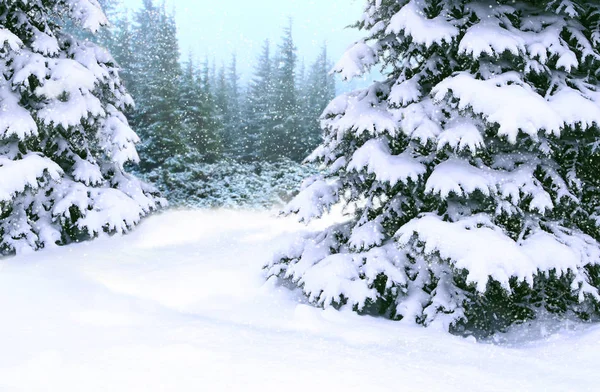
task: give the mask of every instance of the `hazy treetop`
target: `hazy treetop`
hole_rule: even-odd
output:
[[[227,61],[234,51],[238,56],[238,64],[245,77],[252,68],[264,40],[269,38],[274,45],[278,43],[282,29],[290,16],[294,19],[294,38],[300,54],[306,57],[307,63],[311,63],[318,54],[323,42],[327,41],[332,59],[337,60],[348,46],[359,36],[356,31],[344,28],[360,18],[363,0],[255,0],[250,3],[241,3],[237,0],[224,0],[212,2],[199,2],[195,0],[167,0],[167,8],[175,10],[179,31],[181,50],[184,56],[190,50],[197,56],[202,58],[206,55],[218,62]],[[131,8],[138,8],[142,0],[124,0],[125,5]]]

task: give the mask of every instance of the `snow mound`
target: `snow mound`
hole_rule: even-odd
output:
[[[277,246],[307,229],[290,219],[275,219],[267,213],[218,211],[173,211],[149,218],[131,235],[102,238],[97,241],[0,260],[0,311],[6,316],[0,326],[0,389],[8,391],[176,391],[198,390],[198,386],[211,391],[252,390],[271,391],[342,390],[346,391],[393,390],[401,378],[406,389],[420,389],[426,379],[428,391],[500,390],[592,391],[597,384],[596,364],[600,358],[600,329],[582,324],[536,323],[497,338],[505,345],[479,344],[436,331],[371,317],[360,317],[346,308],[325,310],[306,305],[299,293],[278,285],[274,279],[265,283],[260,267]],[[341,275],[349,276],[355,272],[346,268],[349,260],[337,258],[328,265]],[[371,258],[385,260],[381,248]]]

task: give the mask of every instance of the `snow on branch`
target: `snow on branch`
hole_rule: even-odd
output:
[[[36,122],[27,110],[19,105],[19,96],[8,88],[8,86],[4,85],[0,87],[0,140],[7,138],[13,135],[17,136],[21,141],[29,136],[37,134],[38,131]]]
[[[600,106],[572,88],[564,87],[547,99],[541,96],[522,80],[518,74],[510,72],[502,74],[486,80],[481,80],[466,72],[462,72],[444,80],[435,87],[432,92],[436,101],[440,102],[446,99],[449,95],[457,99],[457,108],[462,111],[470,109],[490,123],[499,125],[498,135],[506,137],[512,144],[516,143],[520,131],[527,134],[534,140],[538,140],[538,132],[543,131],[548,135],[560,136],[563,128],[567,126],[581,125],[586,129],[596,124],[600,124]]]
[[[333,72],[340,74],[344,80],[349,80],[361,76],[370,69],[370,67],[376,63],[376,53],[369,45],[362,41],[359,41],[346,50],[346,51],[342,57],[338,62],[333,69]]]
[[[459,35],[459,30],[453,25],[442,15],[436,17],[432,19],[427,18],[424,11],[425,1],[421,0],[411,0],[408,4],[401,8],[399,12],[392,17],[386,30],[388,34],[392,33],[397,34],[404,32],[405,35],[410,36],[415,43],[421,44],[428,48],[435,44],[450,43]]]
[[[388,182],[392,187],[400,181],[405,183],[409,180],[416,182],[426,171],[426,167],[417,161],[407,152],[395,156],[391,154],[388,144],[384,139],[371,139],[358,149],[354,153],[350,162],[347,167],[348,171],[352,170],[361,171],[366,168],[367,173],[374,174],[379,182]]]
[[[7,45],[11,50],[15,51],[19,51],[23,43],[20,38],[7,29],[0,26],[0,43],[2,46]]]
[[[71,17],[80,25],[85,29],[94,32],[98,31],[103,26],[107,26],[108,21],[98,1],[96,0],[63,0],[65,5],[67,8]]]
[[[400,246],[413,245],[415,240],[422,242],[424,255],[439,257],[439,261],[449,260],[455,268],[468,271],[468,282],[475,284],[478,291],[482,293],[486,291],[490,277],[499,282],[510,292],[510,279],[514,277],[533,285],[534,276],[540,272],[555,270],[562,274],[578,271],[582,266],[592,262],[597,264],[598,260],[593,260],[562,242],[550,233],[538,231],[524,240],[517,242],[506,235],[502,229],[491,223],[487,216],[475,216],[456,222],[445,222],[439,217],[431,214],[427,214],[410,222],[401,228],[396,235]]]
[[[526,51],[525,44],[525,40],[521,35],[501,27],[500,26],[500,21],[493,21],[489,19],[476,24],[469,28],[459,44],[459,53],[469,55],[476,59],[480,58],[484,53],[490,56],[497,56],[507,51],[515,55]]]
[[[359,135],[366,132],[373,136],[385,134],[395,134],[397,129],[397,124],[392,115],[388,110],[386,103],[378,102],[378,95],[381,91],[381,85],[376,84],[368,89],[351,93],[343,96],[343,98],[334,100],[330,106],[325,110],[324,118],[326,119],[325,125],[338,132],[338,140],[350,130]]]
[[[450,121],[446,128],[438,137],[437,149],[440,150],[447,146],[458,152],[465,150],[469,150],[473,155],[480,149],[485,148],[485,143],[481,132],[474,121],[464,118],[457,118]]]
[[[21,159],[15,160],[8,159],[0,155],[0,202],[10,201],[16,194],[24,191],[28,188],[35,189],[39,188],[38,181],[46,175],[51,179],[55,180],[59,180],[63,172],[61,168],[51,160],[34,153],[29,153]]]
[[[525,199],[530,199],[529,210],[544,213],[553,209],[554,205],[552,198],[539,181],[536,180],[534,175],[537,165],[533,164],[524,164],[511,171],[501,170],[495,170],[485,167],[478,168],[460,159],[452,158],[437,165],[433,172],[428,179],[426,185],[426,192],[438,195],[443,199],[447,199],[450,194],[467,197],[477,191],[487,196],[499,197],[517,206]]]
[[[329,208],[340,200],[340,196],[339,192],[341,188],[340,180],[331,180],[317,179],[315,180],[306,180],[310,182],[303,185],[303,188],[298,195],[287,204],[283,211],[285,215],[293,214],[297,214],[299,221],[304,222],[308,222],[316,218],[320,218]]]

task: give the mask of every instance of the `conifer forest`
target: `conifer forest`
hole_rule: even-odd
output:
[[[472,391],[599,391],[596,365],[600,359],[600,4],[597,0],[269,0],[216,2],[185,0],[0,0],[0,391]]]
[[[123,83],[134,100],[135,106],[126,110],[126,116],[142,141],[137,147],[141,162],[133,170],[159,187],[171,204],[210,207],[269,207],[288,200],[295,191],[298,184],[312,169],[299,165],[321,143],[322,133],[318,117],[336,94],[336,81],[330,71],[333,66],[325,42],[321,43],[320,54],[313,62],[306,64],[297,49],[293,38],[293,18],[283,27],[278,41],[265,40],[256,56],[253,73],[246,83],[241,82],[235,53],[231,54],[228,61],[219,63],[207,54],[199,60],[190,54],[181,55],[174,16],[162,2],[144,1],[140,9],[130,10],[116,0],[102,0],[101,4],[111,24],[95,36],[83,34],[82,38],[91,40],[108,49],[119,66]]]

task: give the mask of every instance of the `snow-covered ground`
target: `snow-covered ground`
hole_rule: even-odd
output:
[[[131,235],[0,260],[0,391],[352,391],[357,390],[498,391],[591,391],[600,388],[597,369],[600,358],[600,327],[560,326],[553,330],[542,323],[507,338],[508,344],[496,345],[479,343],[439,332],[369,317],[361,317],[347,311],[321,310],[307,305],[301,295],[270,281],[265,284],[261,267],[279,241],[306,228],[289,220],[272,218],[268,213],[217,211],[175,211],[149,218]]]

